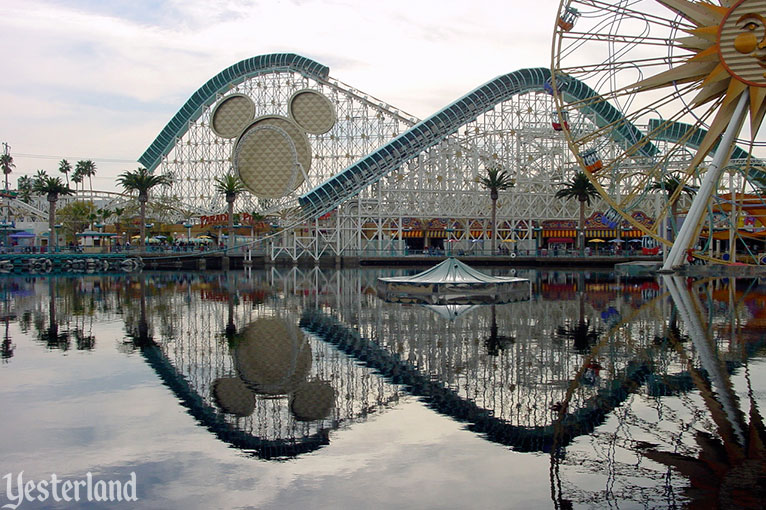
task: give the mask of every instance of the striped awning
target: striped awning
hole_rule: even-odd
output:
[[[403,231],[402,234],[402,238],[419,238],[424,237],[424,232],[421,230],[414,230],[410,231]]]
[[[543,230],[543,238],[554,237],[567,238],[572,237],[576,237],[578,231],[574,230]]]
[[[471,230],[470,233],[471,238],[477,239],[483,237],[483,231],[477,230]]]
[[[430,230],[426,232],[426,237],[431,238],[447,238],[448,236],[448,232],[444,229],[439,229],[437,230]]]
[[[643,235],[642,231],[633,229],[634,230],[623,230],[618,237],[618,230],[614,229],[595,229],[593,230],[585,230],[585,237],[590,238],[604,238],[608,239],[615,238],[631,238],[640,237]]]
[[[599,229],[597,230],[585,230],[585,237],[590,238],[617,238],[617,230],[609,230]]]

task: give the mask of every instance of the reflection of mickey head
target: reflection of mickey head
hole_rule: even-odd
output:
[[[291,393],[305,380],[311,368],[312,356],[311,348],[300,329],[294,325],[276,317],[260,318],[251,323],[240,332],[234,352],[235,366],[238,374],[247,385],[259,394],[276,396]]]
[[[240,417],[245,417],[251,415],[255,408],[255,396],[240,378],[236,377],[217,378],[213,383],[212,392],[216,404],[225,412]]]
[[[246,416],[253,413],[255,394],[271,397],[289,396],[291,410],[296,419],[302,421],[321,420],[331,412],[335,403],[335,391],[327,382],[316,380],[307,381],[311,366],[312,358],[311,348],[300,329],[294,325],[276,317],[258,319],[244,328],[236,337],[237,341],[233,354],[238,377],[217,379],[214,384],[214,396],[217,404],[225,412],[239,416]]]
[[[259,198],[270,199],[281,198],[301,185],[308,176],[312,158],[310,144],[306,133],[318,135],[328,132],[336,122],[336,114],[333,104],[327,97],[312,89],[303,89],[294,93],[288,101],[289,118],[277,115],[265,115],[255,119],[255,104],[248,96],[241,94],[231,94],[220,100],[212,111],[210,126],[214,133],[223,138],[237,138],[232,153],[233,168],[247,188]]]

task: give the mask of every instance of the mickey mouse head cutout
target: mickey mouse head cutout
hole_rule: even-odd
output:
[[[210,126],[215,135],[228,139],[236,138],[232,154],[233,169],[243,183],[255,196],[265,199],[275,199],[283,197],[298,188],[308,177],[312,159],[312,153],[307,134],[320,135],[329,131],[336,122],[336,110],[329,98],[312,89],[302,89],[293,93],[288,102],[288,117],[277,115],[265,115],[254,119],[256,107],[250,98],[243,94],[231,94],[220,100],[213,109]]]

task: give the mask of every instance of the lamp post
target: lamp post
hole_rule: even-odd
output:
[[[446,252],[448,257],[450,257],[452,253],[452,234],[455,230],[452,228],[446,228],[445,230],[447,234],[445,243],[446,241],[447,247]]]
[[[60,251],[59,242],[59,237],[58,232],[59,230],[63,225],[59,223],[54,225],[54,232],[51,232],[52,236],[54,240],[54,248],[57,253]]]
[[[540,233],[544,230],[540,227],[533,227],[534,236],[535,242],[535,255],[539,254],[540,246]]]
[[[141,241],[143,242],[144,252],[149,252],[148,239],[152,237],[151,231],[150,230],[154,227],[154,223],[146,223],[145,226],[146,233],[145,234],[145,238]]]
[[[193,225],[192,223],[188,222],[183,224],[183,227],[187,229],[187,242],[190,242],[191,234],[191,229]]]

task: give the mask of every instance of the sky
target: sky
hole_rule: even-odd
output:
[[[261,54],[293,52],[330,67],[330,76],[422,119],[498,75],[529,67],[549,67],[554,23],[559,1],[435,0],[373,2],[336,0],[259,1],[255,0],[0,0],[0,47],[4,48],[0,97],[0,143],[7,143],[16,166],[10,177],[13,188],[20,175],[34,175],[39,168],[63,178],[57,169],[60,160],[93,159],[97,167],[93,189],[121,191],[114,181],[118,174],[139,167],[137,160],[179,108],[206,81],[235,62]]]

